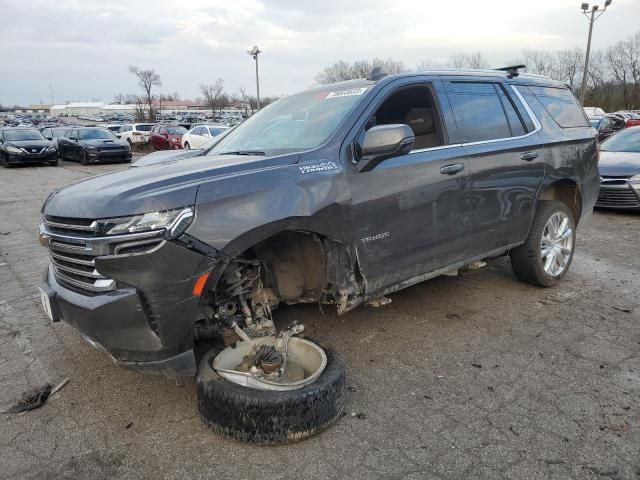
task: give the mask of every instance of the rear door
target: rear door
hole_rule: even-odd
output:
[[[531,223],[538,191],[545,175],[545,149],[539,124],[516,91],[501,80],[484,77],[479,79],[460,77],[446,80],[445,85],[458,131],[469,166],[472,216],[471,241],[471,258],[501,250],[526,239]]]

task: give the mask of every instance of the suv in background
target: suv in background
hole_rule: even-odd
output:
[[[178,125],[168,125],[160,124],[153,126],[150,132],[148,142],[154,149],[159,150],[182,149],[182,144],[181,142],[183,134],[187,132],[185,127]]]
[[[137,123],[133,124],[122,124],[119,130],[115,135],[120,139],[128,142],[130,146],[134,144],[148,144],[150,133],[154,125],[150,123]]]
[[[539,76],[521,74],[513,67],[508,71],[430,71],[387,76],[378,72],[365,79],[325,85],[280,100],[262,109],[201,154],[171,164],[116,172],[80,181],[50,194],[41,210],[40,241],[50,249],[51,259],[41,290],[44,309],[53,321],[63,320],[76,328],[93,345],[110,353],[119,365],[142,370],[191,375],[196,371],[195,344],[207,339],[255,334],[279,304],[310,303],[333,304],[340,315],[371,300],[483,259],[509,255],[517,278],[529,284],[550,287],[567,273],[575,252],[576,226],[592,210],[599,191],[597,138],[579,104],[565,84]],[[177,127],[157,125],[151,135],[164,145],[174,143],[161,134]]]

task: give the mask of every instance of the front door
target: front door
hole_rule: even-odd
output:
[[[372,295],[403,282],[410,283],[423,274],[445,267],[465,258],[469,250],[468,164],[462,147],[451,142],[456,132],[447,132],[442,117],[443,106],[436,99],[436,84],[428,82],[391,88],[368,112],[363,132],[374,125],[404,123],[411,127],[416,137],[413,150],[409,154],[385,160],[372,170],[366,173],[354,171],[351,178],[353,210],[359,264],[366,283],[366,294]]]

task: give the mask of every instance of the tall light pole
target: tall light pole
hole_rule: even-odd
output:
[[[256,104],[257,106],[257,110],[261,109],[260,108],[260,97],[259,84],[258,61],[258,55],[263,52],[256,46],[255,46],[250,49],[246,52],[253,57],[255,61],[256,78],[257,100]],[[611,0],[606,0],[609,1]]]
[[[587,80],[591,45],[593,26],[596,20],[598,20],[611,4],[613,0],[605,0],[604,9],[599,11],[599,5],[593,5],[590,11],[589,10],[590,5],[587,3],[582,3],[581,7],[584,15],[586,16],[589,21],[589,30],[587,47],[584,68],[581,92],[581,103],[584,107],[584,102],[586,91]]]

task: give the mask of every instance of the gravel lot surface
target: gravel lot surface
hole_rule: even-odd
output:
[[[21,415],[0,414],[0,478],[27,479],[203,479],[296,478],[347,479],[640,479],[640,216],[597,212],[580,226],[577,253],[567,278],[557,288],[539,289],[516,282],[507,259],[492,260],[487,267],[455,277],[441,277],[392,295],[393,303],[380,309],[361,308],[341,318],[328,311],[324,316],[312,305],[285,308],[278,312],[283,323],[296,318],[306,324],[309,333],[345,355],[349,385],[346,416],[323,433],[299,444],[282,447],[256,447],[224,440],[211,433],[196,414],[195,384],[191,378],[177,381],[125,371],[114,366],[109,358],[86,345],[68,325],[45,322],[35,288],[48,261],[46,250],[37,245],[36,232],[40,206],[50,190],[90,175],[120,169],[121,165],[84,166],[66,161],[61,167],[32,167],[0,170],[0,411],[12,404],[24,390],[68,377],[71,382],[40,409]]]

